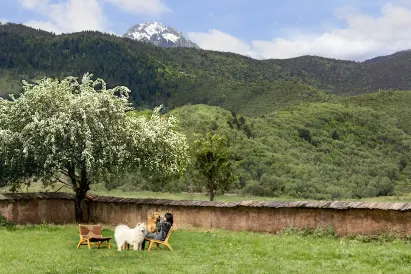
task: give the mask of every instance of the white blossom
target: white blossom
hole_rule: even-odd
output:
[[[24,93],[16,99],[8,100],[0,100],[0,160],[10,166],[18,167],[26,161],[34,161],[36,176],[41,176],[46,178],[51,174],[61,173],[68,174],[67,166],[75,166],[76,176],[81,176],[80,171],[85,168],[88,183],[92,183],[93,175],[107,172],[117,172],[127,169],[141,169],[145,171],[154,173],[159,172],[167,174],[181,171],[188,162],[188,147],[185,135],[175,130],[177,120],[173,117],[164,117],[159,114],[160,108],[155,109],[151,118],[135,117],[126,114],[127,111],[133,110],[128,101],[129,88],[119,87],[107,89],[106,84],[102,79],[92,80],[92,75],[87,73],[83,77],[80,83],[73,77],[68,77],[61,81],[49,78],[45,78],[35,85],[23,81]]]

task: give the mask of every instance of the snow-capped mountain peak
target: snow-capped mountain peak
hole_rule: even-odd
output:
[[[185,38],[182,33],[171,27],[162,24],[158,22],[153,21],[151,22],[147,22],[142,24],[138,24],[131,27],[129,29],[123,36],[129,38],[136,40],[153,43],[158,46],[165,47],[192,47],[199,48],[195,43]]]

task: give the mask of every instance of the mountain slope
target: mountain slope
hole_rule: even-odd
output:
[[[357,62],[340,60],[311,56],[304,56],[290,59],[280,60],[270,60],[266,61],[278,65],[300,79],[304,82],[328,93],[343,95],[355,95],[389,89],[404,90],[409,90],[411,87],[411,51],[403,51],[386,58],[380,57],[378,62],[374,61]]]
[[[402,52],[393,57],[376,62],[366,62],[362,63],[309,56],[283,60],[256,60],[236,54],[210,51],[192,48],[163,48],[144,43],[97,32],[86,32],[58,35],[41,32],[21,25],[7,24],[0,26],[0,94],[20,92],[19,83],[22,79],[33,80],[46,76],[61,77],[69,75],[79,76],[88,71],[106,80],[109,86],[118,85],[128,86],[132,91],[132,101],[135,107],[144,108],[164,104],[168,110],[187,104],[196,104],[200,103],[219,106],[244,115],[254,116],[269,113],[290,105],[305,102],[322,102],[330,100],[330,95],[354,95],[373,92],[383,89],[409,90],[411,69],[411,52]]]
[[[249,109],[254,116],[272,111],[282,106],[276,98],[283,97],[287,99],[286,105],[307,100],[314,101],[323,100],[323,93],[314,90],[297,79],[292,78],[280,66],[268,64],[246,57],[229,53],[221,53],[190,48],[174,48],[168,49],[97,32],[85,32],[47,37],[46,38],[27,35],[19,35],[8,31],[6,26],[0,26],[0,82],[11,83],[10,79],[38,79],[45,76],[62,77],[69,75],[79,76],[88,71],[106,80],[109,86],[120,85],[128,86],[131,90],[132,101],[136,107],[144,108],[157,106],[162,103],[169,109],[189,103],[201,103],[221,106],[240,113],[252,96],[255,106],[262,102],[262,108]],[[0,90],[3,95],[11,91],[18,92],[7,88],[7,84],[0,83],[0,87],[4,86],[5,90]]]
[[[235,165],[235,173],[239,179],[233,189],[247,194],[269,196],[282,196],[309,199],[333,199],[370,197],[391,195],[401,191],[403,186],[409,185],[411,176],[410,154],[408,152],[411,147],[411,138],[396,126],[396,121],[385,114],[368,108],[350,105],[323,103],[315,103],[294,106],[264,117],[250,118],[236,115],[220,108],[203,105],[190,105],[177,108],[169,113],[181,120],[181,127],[188,136],[190,143],[205,132],[209,131],[227,136]],[[186,174],[184,186],[188,187],[198,179],[194,169]]]
[[[124,37],[133,39],[138,41],[147,42],[151,43],[157,46],[169,48],[170,47],[188,47],[199,48],[198,45],[183,36],[182,33],[173,28],[162,24],[158,22],[145,22],[147,23],[138,24],[131,27],[128,30],[123,36]]]
[[[383,62],[391,59],[391,60],[395,59],[398,60],[398,56],[400,58],[405,55],[411,51],[411,49],[407,50],[405,50],[397,52],[396,53],[385,56],[380,56],[369,59],[364,61],[364,63],[372,63]]]
[[[411,90],[405,91],[396,91],[388,90],[369,94],[365,94],[357,96],[341,98],[339,102],[346,104],[350,104],[358,106],[367,107],[371,108],[377,111],[381,111],[398,120],[397,121],[398,127],[405,131],[407,134],[411,135],[411,120],[408,118],[411,117],[411,110],[410,106],[411,98]]]

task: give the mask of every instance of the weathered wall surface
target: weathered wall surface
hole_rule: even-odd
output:
[[[57,200],[53,199],[41,200],[18,200],[10,202],[4,201],[0,201],[0,213],[8,219],[19,224],[24,224],[28,223],[33,224],[37,224],[45,222],[58,224],[73,223],[75,219],[74,212],[74,201],[70,200]]]
[[[137,222],[146,220],[151,212],[173,212],[176,228],[196,228],[209,229],[214,228],[238,231],[243,230],[261,232],[278,232],[287,227],[310,228],[333,228],[338,235],[353,234],[374,234],[384,232],[397,232],[403,234],[411,234],[411,212],[405,212],[368,209],[353,209],[345,210],[298,208],[230,208],[166,206],[130,205],[95,203],[92,207],[93,222],[109,223],[114,224],[125,223],[132,226]]]
[[[411,204],[403,203],[362,203],[328,202],[250,202],[228,203],[189,201],[179,201],[144,199],[130,199],[96,196],[90,196],[87,202],[86,213],[91,223],[101,223],[113,225],[124,224],[134,226],[137,222],[146,221],[152,212],[172,212],[174,216],[175,228],[224,229],[236,231],[277,232],[288,227],[306,228],[331,227],[340,235],[351,234],[372,234],[386,232],[397,232],[403,234],[411,234]],[[26,197],[22,199],[10,196],[6,199],[0,199],[0,211],[7,218],[17,223],[39,223],[46,222],[60,224],[75,222],[73,197],[67,194],[58,196],[55,194],[38,197]]]

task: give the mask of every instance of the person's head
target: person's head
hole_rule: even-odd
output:
[[[166,221],[169,222],[172,226],[173,224],[173,215],[170,213],[166,213],[165,216]]]

